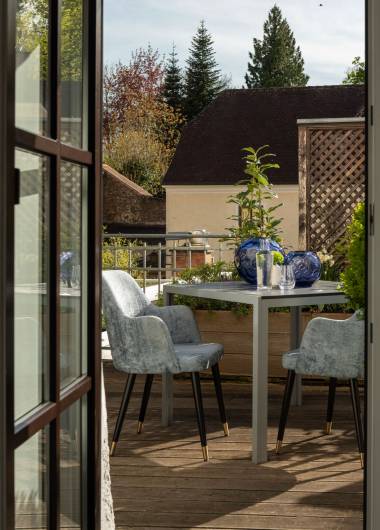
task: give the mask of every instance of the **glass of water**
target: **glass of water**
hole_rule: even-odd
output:
[[[294,288],[295,286],[295,278],[293,266],[292,264],[285,264],[281,266],[281,278],[279,284],[280,289],[285,290],[289,290]]]

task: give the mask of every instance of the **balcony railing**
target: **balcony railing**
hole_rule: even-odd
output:
[[[217,261],[232,261],[232,253],[229,240],[231,239],[229,234],[216,234],[203,231],[179,232],[159,234],[133,234],[111,233],[104,234],[103,258],[103,267],[109,269],[123,269],[133,275],[141,284],[145,293],[148,286],[153,285],[157,286],[157,295],[161,294],[163,284],[177,278],[180,271],[208,263],[212,264]]]

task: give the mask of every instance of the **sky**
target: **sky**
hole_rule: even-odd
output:
[[[181,65],[184,66],[191,40],[201,19],[205,20],[207,27],[213,36],[217,61],[223,73],[232,77],[232,86],[238,88],[244,85],[244,76],[247,69],[248,53],[252,48],[252,37],[262,38],[263,24],[275,0],[104,0],[104,24],[105,64],[110,64],[120,61],[128,64],[132,50],[150,45],[166,57],[170,52],[174,41],[176,46]],[[347,69],[355,56],[364,56],[364,0],[276,0],[289,23],[305,60],[305,71],[310,77],[309,85],[341,84]]]

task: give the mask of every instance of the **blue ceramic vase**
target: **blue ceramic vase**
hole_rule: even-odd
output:
[[[294,251],[287,254],[285,258],[285,264],[292,264],[294,272],[296,284],[296,287],[309,287],[320,278],[321,272],[321,263],[318,257],[314,252],[308,251]]]
[[[242,243],[235,251],[235,266],[241,278],[256,287],[257,287],[256,253],[260,248],[260,242],[261,238],[250,238]],[[280,245],[275,241],[269,240],[269,249],[272,251],[277,251],[284,255],[284,252]]]

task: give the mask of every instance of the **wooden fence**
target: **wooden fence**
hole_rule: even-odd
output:
[[[360,118],[316,121],[299,120],[298,124],[299,134],[299,175],[300,197],[300,248],[318,251],[325,249],[329,253],[334,253],[337,244],[341,239],[351,218],[355,205],[364,199],[365,191],[365,128],[364,119]]]

